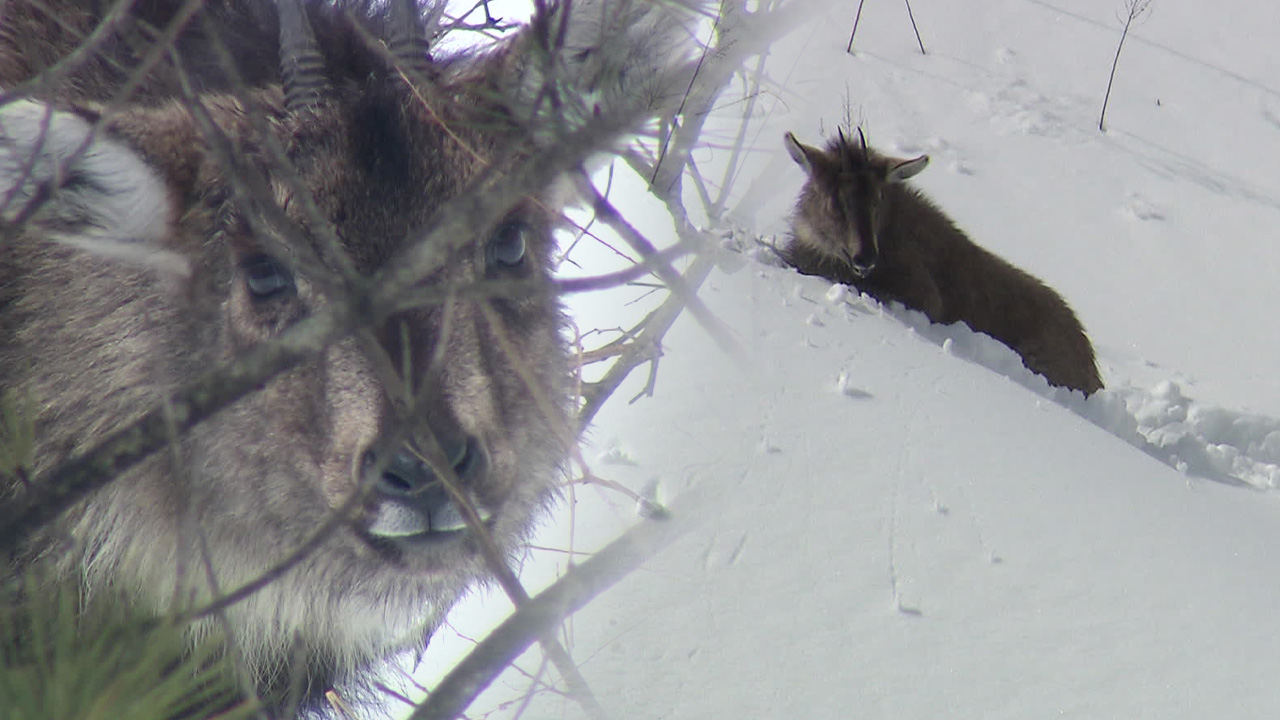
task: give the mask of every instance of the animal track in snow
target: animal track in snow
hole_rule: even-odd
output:
[[[1160,221],[1166,219],[1166,215],[1158,205],[1144,196],[1136,192],[1130,192],[1121,207],[1122,214],[1133,219],[1144,221]]]
[[[870,399],[874,397],[871,393],[858,387],[853,383],[853,379],[847,370],[841,370],[837,378],[836,386],[838,391],[845,396],[856,399]]]
[[[1006,135],[1031,135],[1052,138],[1083,140],[1086,136],[1081,129],[1089,124],[1080,103],[1074,99],[1065,97],[1049,97],[1032,88],[1025,80],[1014,78],[1003,87],[992,92],[974,91],[968,94],[968,105],[975,114],[987,116],[996,131]]]

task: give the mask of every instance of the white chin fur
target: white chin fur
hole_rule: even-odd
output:
[[[384,501],[379,506],[373,519],[368,528],[368,532],[375,537],[391,538],[415,536],[430,532],[448,532],[465,530],[467,526],[464,518],[451,504],[429,515],[394,501]],[[481,520],[487,522],[492,515],[482,508],[476,508]]]
[[[431,530],[431,525],[427,517],[421,513],[396,503],[384,502],[379,507],[376,515],[368,528],[369,533],[377,537],[404,537],[422,534]]]

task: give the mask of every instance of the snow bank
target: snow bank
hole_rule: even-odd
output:
[[[658,399],[606,409],[604,449],[627,461],[607,468],[611,478],[637,488],[655,481],[668,498],[696,487],[705,498],[703,526],[575,616],[568,635],[583,672],[611,716],[655,718],[1019,718],[1258,718],[1280,713],[1273,639],[1280,630],[1280,616],[1272,611],[1280,576],[1267,571],[1280,540],[1280,508],[1234,486],[1189,479],[1087,421],[1079,409],[1023,387],[1031,383],[989,340],[963,329],[911,325],[912,315],[836,291],[820,280],[753,264],[731,276],[714,276],[704,298],[750,350],[737,362],[722,357],[696,325],[681,321],[668,341]],[[491,690],[471,716],[509,717],[521,704],[528,677],[513,671]],[[581,717],[578,707],[557,694],[542,692],[525,711],[525,717]],[[1140,425],[1170,427],[1178,411],[1157,419],[1132,414],[1116,395],[1096,403]],[[520,661],[521,673],[537,673],[536,652]]]
[[[894,318],[911,332],[941,348],[942,352],[977,364],[1003,376],[1035,394],[1063,406],[1181,472],[1198,477],[1251,486],[1260,490],[1274,489],[1280,482],[1280,419],[1201,404],[1183,394],[1181,387],[1172,380],[1162,380],[1149,389],[1125,386],[1107,388],[1087,398],[1081,392],[1050,386],[1044,378],[1026,369],[1018,355],[1002,343],[961,323],[943,325],[931,323],[925,315],[895,302],[884,304],[869,296],[837,284],[828,286],[823,293],[801,289],[800,296],[821,309],[805,318],[810,325],[823,323],[822,317],[834,313],[850,317],[862,313],[876,313]],[[778,241],[777,237],[754,237],[740,230],[727,233],[723,247],[769,267],[781,267],[773,249]]]

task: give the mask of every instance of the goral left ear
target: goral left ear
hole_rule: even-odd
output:
[[[912,159],[904,160],[896,160],[892,163],[886,176],[887,181],[892,182],[900,182],[915,176],[927,166],[929,162],[929,156],[925,154]]]

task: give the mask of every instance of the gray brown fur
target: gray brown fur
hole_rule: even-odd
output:
[[[237,645],[260,695],[280,711],[300,692],[302,708],[315,708],[325,690],[403,651],[421,647],[455,599],[487,574],[473,538],[393,534],[455,515],[435,483],[409,500],[395,495],[398,477],[367,478],[366,453],[396,429],[391,402],[404,388],[386,386],[369,356],[349,337],[196,428],[171,452],[153,457],[81,503],[20,550],[25,567],[45,568],[62,582],[77,582],[88,603],[126,602],[157,614],[211,598],[196,532],[203,534],[221,590],[239,587],[295,549],[365,481],[376,486],[354,517],[284,577],[227,611]],[[288,285],[283,295],[254,296],[247,277],[268,247],[251,232],[230,176],[162,72],[137,103],[107,120],[93,148],[106,165],[76,164],[53,199],[20,227],[11,222],[35,180],[45,179],[65,153],[47,144],[36,152],[47,156],[23,185],[21,167],[36,148],[30,124],[75,141],[120,84],[100,57],[70,84],[42,89],[47,103],[23,100],[0,107],[0,202],[12,194],[0,225],[0,388],[35,403],[38,441],[31,475],[38,478],[218,365],[333,300],[288,258],[273,258]],[[236,157],[268,177],[279,204],[300,229],[309,225],[248,117],[261,115],[359,271],[376,272],[463,187],[520,131],[495,99],[505,56],[438,64],[437,98],[450,98],[428,112],[384,62],[344,31],[339,13],[311,12],[330,66],[333,92],[302,112],[286,109],[276,73],[252,65],[276,52],[273,26],[235,25],[251,14],[232,3],[220,31],[258,43],[241,58],[253,91],[244,99],[218,92],[225,79],[206,76],[202,102],[235,146]],[[549,502],[566,449],[569,369],[561,308],[551,286],[552,238],[544,198],[532,197],[513,209],[501,232],[519,231],[528,248],[520,264],[501,265],[487,254],[496,237],[476,237],[428,280],[454,286],[507,277],[540,280],[544,290],[521,298],[493,300],[490,316],[473,300],[426,307],[397,315],[376,333],[391,359],[411,358],[411,385],[428,399],[419,419],[442,445],[459,449],[455,468],[476,508],[492,516],[489,529],[501,552],[513,554]],[[71,40],[37,42],[39,4],[84,30],[95,22],[84,2],[11,0],[0,7],[0,83],[21,83],[72,48]],[[178,3],[142,3],[154,20]],[[324,257],[323,245],[302,229],[311,247],[292,250]],[[209,620],[192,631],[196,641],[216,630]],[[23,491],[12,477],[0,490],[10,498]],[[118,43],[108,51],[116,61],[128,56]]]
[[[842,133],[821,149],[801,144],[789,132],[785,139],[790,154],[808,175],[792,217],[792,235],[781,252],[784,260],[801,272],[852,286],[882,301],[897,301],[926,315],[931,321],[946,324],[961,322],[1000,341],[1019,354],[1028,368],[1042,375],[1052,384],[1091,393],[1103,388],[1091,343],[1078,319],[1061,296],[1039,280],[971,241],[936,205],[904,181],[925,168],[927,155],[907,160],[887,157],[866,146],[859,130],[859,142],[846,139]]]
[[[215,38],[235,60],[235,75],[252,88],[279,82],[278,19],[272,3],[258,0],[208,0],[177,36],[183,64],[198,92],[223,92],[233,83],[214,48]],[[36,2],[32,0],[14,0],[0,4],[0,90],[13,88],[35,78],[66,57],[107,20],[115,3],[104,0]],[[55,84],[39,83],[32,95],[47,99],[106,101],[113,98],[151,50],[156,32],[166,30],[180,4],[171,0],[135,0],[128,13],[116,19],[94,51]],[[375,0],[333,0],[324,3],[308,2],[311,22],[324,50],[323,58],[328,76],[352,80],[385,71],[384,64],[371,53],[350,25],[350,17],[360,18],[370,37],[390,37],[386,10]],[[129,102],[150,104],[180,95],[180,79],[171,58],[162,55],[131,96]]]

